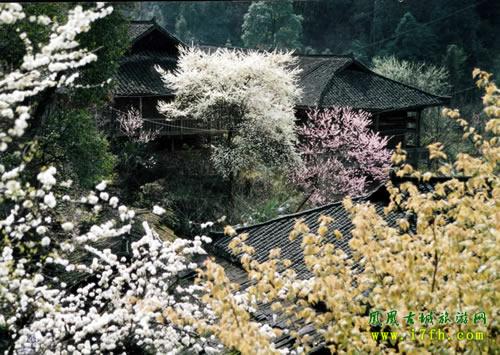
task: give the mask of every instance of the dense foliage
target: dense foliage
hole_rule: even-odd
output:
[[[285,41],[295,48],[319,53],[326,52],[340,54],[351,52],[368,63],[373,56],[388,55],[406,57],[414,55],[411,59],[425,60],[435,65],[445,65],[451,76],[460,77],[460,81],[454,90],[458,91],[469,87],[468,74],[474,66],[480,66],[496,73],[500,70],[498,63],[500,45],[497,40],[499,33],[497,19],[500,13],[500,4],[494,0],[459,0],[455,1],[441,0],[405,1],[389,0],[318,0],[318,1],[293,1],[293,16],[302,16],[302,39],[299,47],[295,45],[296,31],[288,31],[290,37]],[[159,23],[175,33],[177,28],[183,29],[178,35],[185,40],[214,45],[224,45],[243,46],[245,42],[241,38],[244,31],[243,24],[252,7],[257,7],[258,2],[185,2],[173,1],[164,3],[156,2],[140,3],[130,14],[135,18],[151,19],[154,15]],[[287,1],[265,2],[263,6],[267,9],[276,6],[272,13],[275,17],[280,6],[286,6]],[[265,24],[270,15],[265,15],[261,36],[267,36]],[[452,63],[465,57],[465,65],[457,67]],[[450,60],[450,53],[455,58]]]
[[[242,40],[245,46],[251,48],[256,48],[268,50],[276,49],[300,49],[302,45],[301,43],[302,27],[302,17],[294,13],[292,0],[276,1],[273,2],[263,1],[252,3],[244,17],[244,21],[242,25]]]
[[[368,113],[347,108],[332,108],[324,111],[317,110],[308,113],[307,124],[299,130],[300,142],[298,149],[305,164],[293,172],[293,180],[306,191],[310,201],[315,205],[323,204],[340,199],[347,195],[354,196],[360,195],[388,179],[391,153],[386,147],[388,139],[372,131],[369,127],[371,119]]]
[[[47,43],[34,43],[26,33],[18,33],[26,52],[19,66],[5,72],[0,79],[0,115],[3,124],[0,136],[0,152],[11,151],[14,158],[0,165],[0,249],[0,330],[3,350],[9,353],[48,353],[96,354],[149,352],[166,353],[191,346],[210,349],[206,339],[192,336],[194,328],[174,326],[163,312],[168,306],[181,314],[211,319],[210,309],[196,305],[198,286],[179,284],[181,277],[198,266],[190,260],[193,255],[203,254],[202,243],[210,240],[204,236],[189,240],[162,241],[146,221],[137,229],[135,211],[119,204],[119,198],[108,193],[106,181],[80,197],[69,191],[72,181],[58,181],[57,169],[51,165],[39,169],[35,179],[26,173],[30,165],[35,162],[34,149],[25,151],[22,140],[32,116],[38,95],[52,88],[72,88],[81,68],[96,60],[97,56],[78,44],[77,36],[88,31],[92,23],[109,15],[114,9],[101,4],[87,9],[77,6],[70,10],[61,22],[49,19],[46,15],[26,16],[20,4],[0,4],[0,24],[35,23],[50,25]],[[163,215],[166,209],[154,205],[152,213]],[[84,134],[93,133],[85,129]]]
[[[165,83],[175,91],[175,99],[171,102],[162,102],[157,109],[168,118],[179,118],[196,119],[206,122],[208,127],[220,127],[225,133],[220,137],[214,138],[211,147],[211,160],[217,172],[228,181],[231,199],[235,180],[244,172],[263,170],[267,168],[285,169],[299,163],[300,159],[295,151],[296,136],[295,129],[294,103],[300,92],[297,86],[297,70],[293,68],[294,59],[289,53],[261,53],[254,51],[245,52],[219,49],[213,53],[205,53],[197,48],[182,49],[177,71],[165,72],[159,68]]]
[[[231,296],[238,289],[226,276],[223,268],[209,260],[206,271],[201,273],[202,279],[222,287],[213,287],[204,299],[217,303],[217,308],[227,310],[211,327],[224,344],[245,354],[264,354],[277,353],[272,343],[272,336],[266,337],[254,330],[258,328],[251,317],[258,307],[271,305],[273,320],[279,313],[289,316],[286,329],[269,329],[269,333],[278,336],[284,332],[296,338],[297,349],[312,350],[313,336],[308,332],[298,332],[305,325],[317,330],[327,348],[333,353],[495,353],[498,349],[498,284],[499,250],[498,237],[500,134],[500,91],[487,73],[475,69],[478,87],[484,88],[484,112],[488,117],[485,135],[478,134],[456,110],[443,109],[444,119],[454,119],[463,129],[465,139],[472,139],[477,154],[460,153],[455,161],[449,160],[440,143],[429,145],[431,158],[439,162],[438,174],[419,172],[405,162],[406,153],[398,147],[391,161],[398,167],[396,175],[413,177],[398,185],[388,184],[390,202],[384,213],[397,213],[401,216],[395,225],[389,224],[370,203],[354,204],[349,198],[344,201],[345,208],[351,213],[354,226],[347,251],[325,240],[327,234],[332,233],[339,239],[348,238],[332,227],[333,219],[328,216],[320,216],[318,230],[312,230],[299,218],[290,234],[291,241],[301,237],[305,264],[313,276],[305,281],[298,278],[291,261],[280,257],[280,248],[272,249],[266,261],[259,261],[253,257],[254,248],[245,244],[248,234],[237,235],[233,228],[227,226],[225,233],[234,237],[230,245],[235,254],[240,256],[251,283],[237,298]],[[426,336],[411,337],[414,328],[444,332],[444,341]],[[459,332],[483,332],[483,340],[472,341],[458,336]],[[395,332],[397,337],[375,338],[371,335],[380,331]],[[434,182],[432,192],[420,187],[437,176],[445,178]],[[242,337],[240,325],[250,330]]]
[[[36,138],[44,154],[37,159],[42,164],[50,164],[70,175],[83,187],[90,187],[102,179],[111,177],[115,164],[115,158],[111,153],[104,134],[98,130],[96,116],[97,112],[108,99],[108,93],[111,87],[108,79],[113,76],[118,64],[118,58],[122,55],[128,44],[127,31],[127,21],[118,10],[106,17],[98,20],[88,32],[78,34],[77,39],[82,45],[95,51],[99,55],[100,61],[91,63],[83,68],[75,82],[79,85],[63,90],[52,89],[45,92],[38,98],[36,110],[33,114],[33,124],[29,127],[28,138]],[[49,40],[50,28],[46,23],[35,23],[27,22],[20,24],[3,24],[0,29],[0,44],[3,55],[0,61],[0,68],[12,69],[20,65],[26,52],[25,47],[17,32],[17,28],[35,43],[45,44]],[[26,4],[24,10],[27,17],[42,14],[53,20],[64,21],[72,5],[68,3],[44,3],[42,4]],[[84,9],[92,4],[83,4]]]

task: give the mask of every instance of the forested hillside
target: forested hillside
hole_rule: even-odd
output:
[[[304,53],[332,53],[339,54],[350,53],[370,64],[372,57],[394,55],[400,58],[446,66],[456,82],[455,91],[464,90],[471,86],[469,73],[473,67],[478,66],[497,74],[500,70],[500,48],[498,19],[500,15],[500,2],[493,0],[432,0],[410,1],[386,0],[308,0],[304,1],[253,1],[184,1],[136,3],[136,8],[130,12],[144,19],[155,17],[157,21],[185,41],[212,45],[255,46],[255,41],[246,40],[254,28],[257,36],[261,37],[264,46],[269,45],[268,31],[275,31],[280,40],[277,46],[290,47]]]

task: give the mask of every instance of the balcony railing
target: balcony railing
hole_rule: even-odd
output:
[[[185,119],[171,120],[167,120],[163,118],[155,118],[153,119],[145,118],[143,128],[148,131],[158,132],[161,135],[179,136],[180,135],[202,135],[221,134],[225,132],[220,122],[206,121]]]
[[[222,134],[226,132],[220,121],[184,119],[168,120],[165,118],[160,117],[156,118],[142,118],[143,122],[143,126],[142,127],[145,131],[154,132],[162,136],[204,135],[209,135]],[[103,112],[104,121],[106,126],[110,127],[115,134],[119,136],[124,135],[120,126],[118,119],[119,110],[109,109]]]

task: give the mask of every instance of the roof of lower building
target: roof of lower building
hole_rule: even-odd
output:
[[[330,232],[325,236],[325,242],[331,243],[345,251],[350,255],[349,243],[353,227],[351,217],[344,207],[342,201],[337,201],[319,207],[296,213],[286,215],[261,223],[236,229],[237,234],[248,233],[245,243],[255,249],[254,258],[260,262],[267,261],[270,249],[281,248],[281,257],[292,260],[292,267],[296,270],[298,277],[304,279],[312,276],[304,262],[300,237],[292,241],[288,238],[296,221],[300,219],[314,232],[318,229],[320,216],[328,216],[333,218],[333,222],[329,227]],[[371,203],[375,208],[378,214],[391,226],[395,226],[398,219],[405,216],[400,212],[391,212],[385,215],[384,210],[389,201],[389,193],[385,185],[381,185],[369,193],[352,199],[353,203]],[[233,254],[228,245],[232,238],[221,232],[215,232],[211,234],[213,241],[208,247],[212,253],[239,265],[240,255]],[[426,183],[415,178],[407,177],[402,178],[392,175],[390,180],[395,187],[406,182],[411,182],[417,185],[420,192],[429,193],[433,191],[436,184],[448,181],[451,177],[433,177]],[[335,229],[339,230],[343,236],[340,240],[332,234]],[[464,181],[467,179],[459,176],[458,180]]]
[[[343,206],[342,202],[336,202],[298,213],[283,216],[266,222],[251,226],[237,229],[238,234],[249,233],[245,243],[255,249],[254,259],[261,263],[267,260],[271,249],[280,248],[282,258],[291,260],[291,266],[296,272],[299,279],[310,279],[313,275],[305,266],[303,250],[301,246],[302,238],[298,238],[292,241],[288,238],[296,221],[302,218],[311,231],[316,231],[319,226],[319,217],[323,215],[332,217],[334,221],[325,237],[326,241],[332,243],[338,248],[344,249],[347,255],[351,255],[349,244],[353,227],[350,216]],[[233,255],[228,245],[232,237],[227,236],[220,232],[211,234],[213,242],[207,246],[210,255],[214,255],[218,264],[223,266],[226,274],[231,281],[239,285],[239,291],[244,292],[253,282],[239,262],[241,255]],[[271,303],[261,303],[251,315],[256,321],[267,324],[272,327],[284,330],[289,328],[287,321],[297,322],[285,313],[271,311]],[[383,209],[387,202],[388,194],[385,187],[381,186],[373,192],[365,196],[354,198],[353,201],[358,203],[369,202],[373,203],[378,213],[383,213]],[[309,324],[300,323],[294,325],[301,334],[308,334],[311,340],[311,344],[316,350],[324,347],[324,340],[314,327]],[[274,346],[279,349],[285,348],[292,349],[295,343],[295,339],[284,331],[282,335],[273,339]],[[397,218],[401,218],[396,214],[391,214],[385,219],[391,224],[395,224]],[[343,235],[342,239],[336,238],[332,232],[337,228]]]
[[[248,233],[248,238],[245,243],[255,249],[254,258],[261,263],[267,260],[271,249],[280,248],[282,257],[292,261],[292,266],[300,279],[305,279],[313,276],[305,265],[303,251],[301,247],[301,237],[291,241],[289,236],[297,220],[302,219],[311,231],[316,231],[319,226],[319,216],[328,216],[333,218],[333,222],[329,229],[330,231],[325,237],[325,241],[333,244],[350,255],[349,243],[353,226],[348,212],[343,206],[342,202],[340,201],[302,212],[283,216],[260,224],[236,229],[237,233]],[[395,225],[397,219],[403,216],[393,212],[384,217],[383,210],[388,201],[388,193],[383,185],[373,192],[364,196],[353,198],[353,202],[357,203],[370,202],[374,205],[378,213],[383,216],[390,225]],[[238,264],[241,255],[234,255],[228,246],[232,237],[220,233],[212,233],[213,243],[208,247],[212,253]],[[339,230],[344,237],[339,239],[332,234],[335,229]]]
[[[300,69],[299,84],[304,93],[298,103],[298,107],[320,107],[345,106],[375,112],[415,109],[448,104],[450,98],[434,95],[382,76],[374,72],[350,55],[297,55]],[[138,48],[123,58],[116,77],[117,85],[114,91],[116,96],[158,96],[173,95],[172,90],[165,88],[154,67],[156,63],[168,70],[174,69],[177,61],[175,45],[184,45],[179,39],[157,24],[153,21],[135,21],[131,23],[129,30],[129,36],[132,46]],[[175,48],[169,51],[154,49],[149,50],[147,46],[156,46],[161,38],[165,38],[165,43]],[[202,45],[201,49],[208,53],[212,52],[221,47]],[[155,31],[161,36],[153,41],[145,39]],[[240,50],[249,50],[241,48],[229,48]]]
[[[298,238],[292,241],[288,238],[297,219],[303,219],[306,224],[312,231],[316,231],[319,226],[319,217],[323,215],[333,217],[333,223],[329,228],[329,232],[325,237],[326,241],[345,251],[347,255],[351,255],[349,244],[353,227],[350,216],[343,206],[342,202],[335,202],[320,207],[293,214],[283,216],[260,224],[236,229],[238,234],[247,233],[248,237],[245,243],[255,249],[254,259],[261,263],[267,260],[271,249],[280,248],[282,259],[289,259],[293,262],[291,266],[296,272],[299,279],[310,279],[313,275],[306,267],[303,257],[302,238]],[[211,233],[213,242],[207,245],[207,249],[211,255],[215,256],[218,264],[223,266],[227,276],[231,281],[239,285],[242,292],[253,283],[241,266],[240,259],[241,255],[234,255],[228,247],[231,237],[225,235],[221,232]],[[370,202],[390,226],[395,227],[399,218],[406,217],[402,212],[392,212],[384,215],[383,208],[388,205],[389,195],[385,185],[381,185],[371,193],[352,199],[354,203]],[[271,311],[271,304],[262,304],[251,314],[255,320],[265,323],[274,328],[288,329],[287,321],[291,319],[286,314],[280,312],[276,313]],[[449,180],[448,177],[433,178],[427,182],[422,182],[415,178],[400,178],[391,176],[392,183],[396,186],[402,183],[410,181],[418,185],[419,191],[423,193],[431,193],[434,189],[435,184]],[[309,335],[316,350],[320,351],[324,345],[320,334],[315,330],[312,325],[302,324],[295,324],[300,333]],[[288,334],[284,334],[272,340],[277,348],[292,348],[296,340]],[[337,228],[344,236],[340,239],[336,238],[332,232]],[[353,267],[360,267],[356,263]],[[462,181],[467,178],[458,178]]]

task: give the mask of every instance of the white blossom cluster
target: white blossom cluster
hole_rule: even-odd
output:
[[[227,131],[226,139],[214,143],[211,159],[216,169],[222,176],[226,177],[246,169],[256,169],[264,167],[287,167],[299,163],[300,159],[294,148],[296,141],[294,106],[296,99],[302,94],[297,84],[299,70],[296,65],[296,60],[291,53],[265,53],[254,51],[219,49],[212,53],[207,53],[195,48],[180,48],[180,56],[178,66],[174,72],[167,72],[157,67],[166,86],[175,91],[175,100],[170,102],[161,102],[157,109],[169,119],[181,117],[211,122]]]
[[[97,59],[96,55],[85,49],[78,48],[77,35],[89,31],[91,23],[112,13],[112,7],[106,7],[100,2],[95,9],[83,10],[82,6],[77,6],[69,12],[67,22],[61,25],[55,21],[52,25],[48,42],[37,49],[24,31],[18,35],[23,42],[26,52],[19,69],[6,73],[0,79],[0,120],[11,122],[11,127],[4,132],[0,132],[0,152],[6,151],[13,138],[22,136],[28,125],[27,121],[30,117],[30,107],[22,104],[25,100],[38,94],[51,87],[71,85],[79,75],[77,69]],[[21,5],[16,3],[0,4],[0,24],[14,24],[26,18]],[[51,21],[46,15],[31,16],[26,20],[48,25]]]
[[[179,315],[206,319],[211,317],[208,308],[200,308],[194,300],[201,287],[193,285],[182,286],[177,283],[181,273],[199,266],[195,263],[189,262],[189,256],[195,254],[203,254],[200,237],[190,241],[178,239],[171,243],[160,241],[147,223],[143,222],[145,236],[131,245],[131,260],[115,255],[109,250],[99,250],[86,244],[85,249],[94,256],[90,265],[76,265],[77,271],[93,275],[94,280],[77,289],[74,293],[60,292],[54,302],[46,304],[35,313],[35,319],[25,328],[20,330],[18,344],[21,348],[31,337],[35,338],[36,351],[61,354],[96,354],[126,351],[128,342],[155,353],[168,353],[180,348],[193,347],[201,350],[205,345],[202,339],[196,336],[193,327],[187,326],[181,328],[170,323],[163,312],[169,307],[174,308]]]
[[[131,345],[156,353],[175,353],[188,346],[197,350],[208,349],[207,339],[196,337],[193,327],[174,325],[163,312],[169,306],[181,314],[210,319],[210,308],[200,308],[196,299],[200,286],[182,286],[182,276],[199,266],[190,260],[192,255],[204,254],[202,243],[208,238],[197,238],[193,241],[178,239],[173,242],[162,242],[147,223],[143,223],[144,235],[130,244],[126,255],[115,254],[109,249],[99,250],[99,242],[113,238],[127,242],[132,240],[135,212],[120,203],[118,197],[110,195],[106,190],[106,181],[97,185],[95,190],[80,198],[72,198],[59,192],[70,187],[71,181],[58,182],[56,168],[44,167],[32,181],[26,172],[29,159],[22,159],[23,162],[9,166],[0,165],[0,326],[9,332],[9,352],[20,353],[28,349],[37,353],[52,354],[77,354],[122,353]],[[22,156],[21,147],[15,145],[25,132],[32,109],[26,102],[46,89],[71,85],[78,76],[78,69],[97,59],[95,55],[79,47],[76,36],[89,30],[93,22],[108,15],[113,9],[100,3],[94,8],[85,10],[79,5],[69,12],[66,23],[61,25],[42,15],[27,18],[20,4],[0,4],[0,24],[13,24],[23,21],[52,25],[48,43],[40,46],[31,42],[25,33],[19,34],[27,50],[21,67],[0,77],[0,120],[7,122],[8,128],[0,130],[0,151]],[[80,223],[64,213],[70,205],[87,210],[100,223],[89,226]],[[90,261],[73,261],[73,254],[83,251],[92,257]],[[69,285],[62,280],[68,275],[77,275],[82,282]],[[156,205],[153,213],[162,214],[165,210]]]

